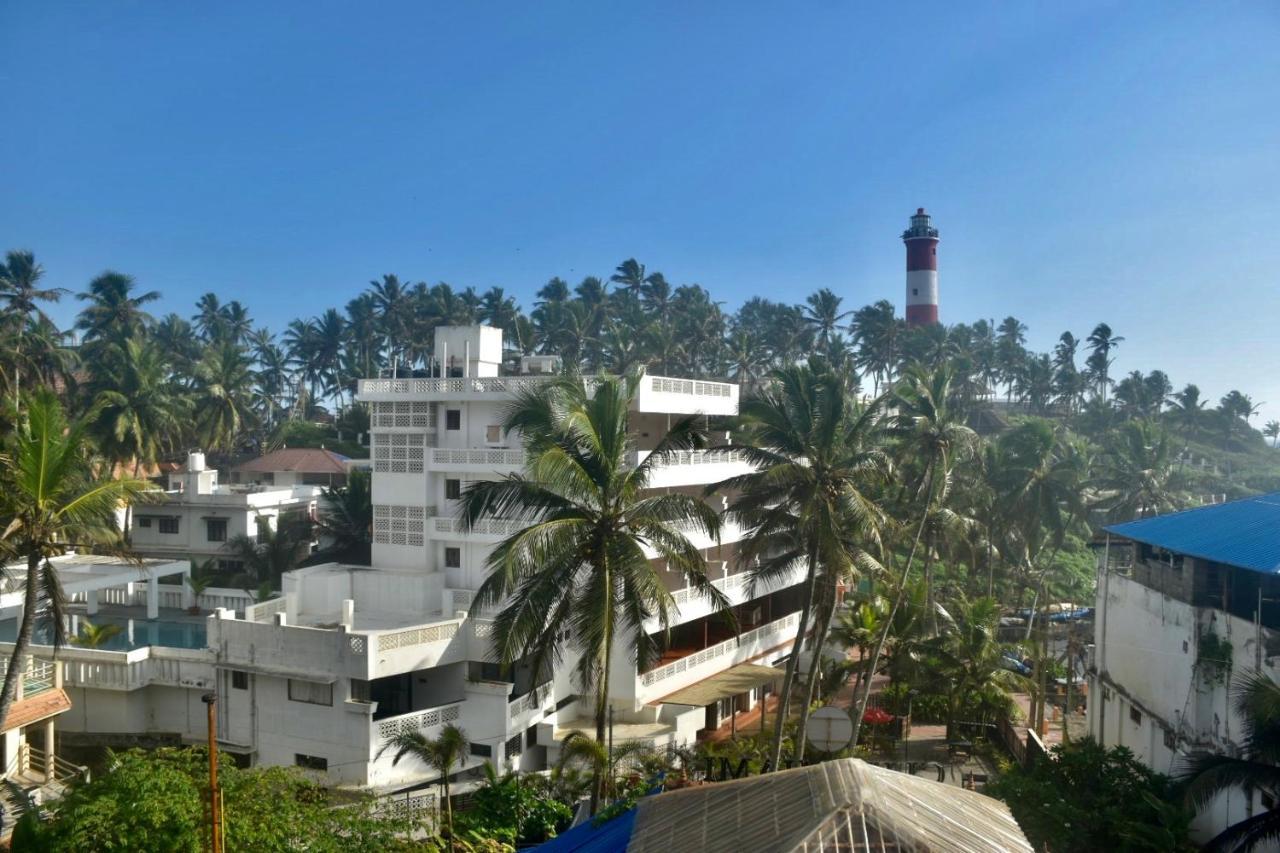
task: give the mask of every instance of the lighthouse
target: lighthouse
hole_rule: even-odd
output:
[[[910,227],[901,235],[906,247],[906,320],[908,327],[936,324],[939,320],[938,305],[937,245],[939,241],[939,231],[932,226],[930,217],[923,208],[919,208],[910,219]]]

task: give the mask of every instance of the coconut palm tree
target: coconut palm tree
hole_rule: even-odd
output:
[[[84,332],[83,339],[86,345],[99,341],[110,339],[118,342],[136,337],[154,322],[152,317],[143,310],[143,306],[161,298],[158,290],[135,294],[135,282],[132,277],[109,270],[91,281],[87,291],[79,294],[77,298],[88,303],[81,311],[77,320],[76,327]]]
[[[310,553],[310,541],[287,530],[272,529],[269,525],[261,524],[254,539],[245,534],[238,534],[227,541],[224,548],[232,557],[244,563],[244,577],[255,583],[271,583],[275,589],[281,588],[281,579],[283,574],[296,568]]]
[[[228,343],[211,345],[194,369],[194,389],[196,412],[196,433],[206,449],[213,451],[229,451],[234,448],[243,430],[255,421],[252,400],[253,376],[249,359],[238,346]]]
[[[681,419],[639,462],[633,457],[628,414],[638,389],[639,376],[595,379],[593,391],[581,380],[554,381],[518,397],[505,420],[504,429],[522,437],[527,455],[526,471],[499,480],[474,482],[463,494],[460,517],[468,528],[488,517],[519,519],[525,525],[492,550],[488,558],[489,575],[476,593],[474,607],[502,606],[495,619],[493,657],[506,666],[522,660],[529,665],[537,685],[547,682],[565,652],[565,633],[570,628],[579,660],[575,672],[580,689],[595,696],[596,739],[604,743],[609,695],[609,671],[616,644],[625,643],[641,672],[651,668],[659,648],[643,625],[654,618],[665,634],[672,620],[674,601],[654,563],[664,562],[719,611],[727,611],[727,600],[706,576],[704,555],[684,534],[693,530],[718,541],[720,518],[705,502],[682,493],[646,494],[652,470],[679,451],[702,448],[707,443],[694,418]],[[645,556],[645,545],[658,552],[656,562]],[[593,810],[600,795],[593,793]]]
[[[43,389],[27,398],[24,414],[7,442],[5,464],[0,465],[0,551],[27,564],[21,621],[0,694],[0,724],[6,718],[15,696],[17,678],[24,667],[37,619],[47,612],[55,629],[54,644],[61,644],[64,600],[54,572],[46,570],[48,560],[74,547],[119,545],[115,512],[121,503],[145,498],[148,484],[132,479],[98,478],[91,454],[88,418],[68,421],[60,403],[51,392]]]
[[[898,410],[893,420],[893,431],[898,441],[901,454],[913,462],[917,473],[909,484],[908,505],[919,519],[899,577],[894,585],[896,592],[885,626],[872,651],[867,671],[874,674],[896,615],[911,587],[911,575],[922,538],[934,512],[946,502],[950,490],[952,465],[971,457],[979,444],[975,433],[960,421],[958,412],[952,407],[951,381],[952,375],[948,366],[932,372],[914,368],[909,371],[894,396],[893,406]],[[871,692],[871,678],[863,686],[856,708],[852,745],[856,745]]]
[[[800,622],[782,684],[779,712],[775,721],[772,767],[780,766],[783,735],[803,643],[815,614],[811,677],[816,674],[825,637],[836,605],[836,586],[863,571],[879,565],[869,555],[877,550],[884,516],[874,491],[886,478],[891,464],[879,444],[879,405],[860,407],[842,379],[819,363],[776,370],[758,393],[744,400],[740,408],[743,453],[756,470],[710,487],[735,494],[727,514],[752,533],[739,546],[739,560],[751,566],[750,589],[760,588],[789,573],[798,561],[806,568]],[[809,703],[803,701],[797,742],[803,743]]]
[[[70,642],[78,647],[96,649],[104,647],[110,640],[122,632],[122,626],[115,624],[94,625],[89,619],[84,618],[80,620],[79,633],[74,637],[70,638]]]
[[[373,520],[371,490],[371,478],[368,472],[360,469],[351,469],[344,487],[336,489],[326,487],[317,523],[319,529],[333,539],[332,549],[339,560],[345,563],[369,564]]]
[[[1273,443],[1273,449],[1276,448],[1278,442],[1280,442],[1280,421],[1276,420],[1271,420],[1266,423],[1262,432],[1264,437],[1272,439]]]
[[[1248,793],[1259,791],[1266,793],[1274,803],[1271,807],[1225,829],[1203,847],[1209,851],[1247,851],[1280,838],[1280,805],[1274,805],[1280,798],[1280,686],[1263,672],[1255,671],[1236,676],[1231,689],[1234,708],[1242,720],[1243,750],[1239,757],[1202,752],[1195,753],[1184,763],[1180,775],[1185,784],[1188,803],[1199,810],[1206,807],[1217,795],[1238,787]]]
[[[1184,500],[1177,486],[1169,437],[1158,425],[1147,421],[1132,421],[1125,424],[1112,436],[1100,459],[1100,472],[1092,483],[1102,496],[1096,505],[1106,511],[1108,520],[1115,522],[1131,520],[1180,508]]]
[[[437,738],[428,738],[421,730],[401,731],[389,737],[376,754],[377,759],[389,751],[393,752],[392,764],[397,765],[406,755],[441,773],[442,798],[445,832],[452,839],[453,830],[450,777],[455,767],[463,764],[470,749],[469,738],[465,731],[454,724],[445,724]]]
[[[944,681],[947,687],[948,709],[946,722],[948,740],[955,737],[954,726],[960,712],[969,698],[994,689],[1006,693],[1027,689],[1029,683],[1026,678],[1009,670],[1003,662],[1003,645],[997,640],[1000,606],[993,598],[966,599],[962,596],[948,605],[951,617],[938,637],[930,642],[928,667]]]
[[[7,252],[5,262],[0,265],[0,299],[4,299],[7,317],[12,318],[14,332],[12,397],[15,411],[20,398],[21,384],[23,335],[30,322],[50,321],[38,305],[42,302],[57,302],[66,291],[62,288],[41,288],[37,286],[45,271],[30,251],[15,250]]]
[[[1101,396],[1105,401],[1109,382],[1109,371],[1114,360],[1111,353],[1125,338],[1113,334],[1111,327],[1105,323],[1098,323],[1085,341],[1091,351],[1087,364],[1095,380]]]
[[[846,318],[852,315],[851,311],[840,312],[842,299],[827,288],[823,288],[807,297],[806,305],[803,309],[805,322],[812,328],[821,352],[828,353],[831,340],[841,322]]]

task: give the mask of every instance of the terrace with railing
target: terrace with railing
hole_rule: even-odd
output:
[[[641,674],[639,680],[648,699],[670,693],[679,688],[698,681],[728,666],[746,661],[793,638],[798,627],[799,613],[786,616]]]

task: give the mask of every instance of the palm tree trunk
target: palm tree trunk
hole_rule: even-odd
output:
[[[784,725],[789,712],[790,697],[793,687],[809,616],[812,609],[816,582],[817,562],[816,553],[810,551],[803,606],[796,636],[787,663],[774,726],[773,746],[770,766],[775,770],[780,769]],[[796,751],[802,755],[803,745],[796,745]]]
[[[19,679],[25,669],[25,660],[32,638],[37,617],[38,593],[40,587],[41,559],[39,553],[33,552],[27,557],[27,574],[22,617],[14,647],[11,653],[0,694],[0,725],[7,720],[8,714],[15,699]]]
[[[613,634],[613,618],[612,580],[606,563],[602,568],[605,580],[603,587],[607,593],[605,605],[605,631],[602,666],[596,706],[596,741],[603,749],[606,744],[606,724],[609,699],[609,679]],[[590,806],[590,814],[595,815],[603,794],[608,763],[606,761],[606,772],[596,772],[593,782]]]
[[[886,619],[884,628],[878,637],[867,668],[866,678],[857,705],[853,721],[853,734],[850,744],[851,748],[857,746],[863,718],[869,699],[876,667],[893,625],[893,621],[907,593],[907,585],[914,560],[924,532],[932,502],[934,482],[934,473],[932,463],[929,468],[925,507],[905,566],[899,580],[899,587],[893,606]]]
[[[819,671],[823,646],[829,631],[835,608],[835,593],[833,589],[831,598],[823,603],[815,620],[815,626],[820,625],[814,635],[814,649],[809,670],[806,700],[802,708],[796,738],[798,751],[803,755],[803,747],[806,742],[807,726],[816,688],[819,681]]]

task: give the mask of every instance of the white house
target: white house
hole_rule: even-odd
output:
[[[1126,745],[1144,763],[1163,774],[1177,775],[1187,754],[1199,750],[1236,755],[1243,747],[1241,723],[1228,693],[1232,674],[1258,670],[1275,679],[1280,673],[1280,492],[1111,526],[1099,568],[1095,643],[1090,669],[1088,720],[1090,734],[1104,746]],[[1201,841],[1273,804],[1261,793],[1249,796],[1237,790],[1218,797],[1195,823],[1196,838]]]
[[[168,487],[158,501],[135,505],[129,515],[132,547],[140,556],[194,559],[198,561],[214,560],[220,569],[233,570],[242,568],[226,549],[227,542],[242,534],[254,539],[262,529],[276,530],[292,521],[309,522],[315,519],[323,491],[322,485],[299,481],[321,476],[307,477],[288,467],[278,472],[260,469],[261,463],[284,466],[293,460],[270,461],[270,455],[240,467],[245,481],[252,472],[261,482],[220,483],[217,469],[206,468],[204,453],[191,452],[183,469],[169,476]],[[318,448],[313,454],[328,454]]]
[[[281,597],[256,604],[226,597],[207,621],[203,648],[183,649],[159,645],[118,651],[80,650],[67,655],[68,683],[84,690],[72,698],[92,706],[99,696],[114,691],[113,716],[71,713],[77,733],[171,732],[179,739],[199,740],[199,694],[212,686],[218,693],[221,746],[254,764],[303,766],[329,783],[392,791],[420,786],[434,777],[432,771],[408,759],[395,766],[380,750],[395,731],[419,730],[430,736],[452,721],[464,727],[473,745],[469,768],[489,760],[500,768],[542,769],[557,757],[557,741],[570,729],[593,730],[591,703],[570,680],[570,659],[546,685],[534,685],[525,669],[506,676],[490,659],[493,612],[474,612],[471,598],[485,577],[485,556],[518,525],[502,519],[488,520],[465,533],[456,518],[457,501],[467,482],[520,470],[525,460],[519,437],[503,432],[504,412],[518,391],[549,379],[544,375],[499,375],[502,351],[501,331],[487,327],[437,328],[434,350],[449,375],[442,378],[371,379],[360,382],[359,399],[371,406],[374,516],[373,568],[326,564],[286,573]],[[728,524],[719,544],[692,536],[706,553],[714,583],[734,605],[741,633],[730,634],[677,572],[664,572],[679,609],[664,659],[640,673],[620,643],[611,662],[610,699],[616,740],[639,738],[656,745],[692,742],[697,733],[753,706],[781,673],[771,666],[787,656],[798,628],[801,571],[749,596],[735,546],[743,532]],[[727,383],[644,376],[632,416],[635,461],[645,457],[673,421],[687,414],[714,418],[737,414],[738,387]],[[720,450],[681,453],[655,472],[652,489],[701,495],[705,485],[750,470],[738,455]]]

